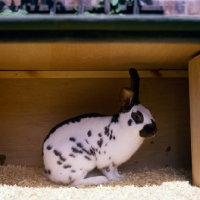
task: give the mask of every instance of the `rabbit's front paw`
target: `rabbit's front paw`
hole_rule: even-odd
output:
[[[115,176],[120,180],[122,180],[126,177],[125,176],[124,174],[119,174],[118,169],[117,171],[117,167],[114,171]]]
[[[108,169],[103,169],[102,172],[109,180],[115,180],[119,181],[123,179],[125,176],[124,175],[120,175],[118,172],[117,168],[113,168],[115,169],[106,170]]]

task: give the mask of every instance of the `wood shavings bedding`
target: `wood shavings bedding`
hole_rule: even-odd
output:
[[[126,174],[126,178],[122,181],[111,181],[105,185],[95,186],[81,186],[73,187],[57,185],[51,182],[42,176],[42,168],[31,168],[23,166],[5,165],[7,166],[0,166],[0,199],[3,200],[17,199],[24,200],[22,199],[49,200],[91,200],[103,200],[101,199],[110,200],[130,200],[135,199],[140,200],[157,200],[161,199],[163,200],[167,199],[172,200],[174,199],[183,200],[189,199],[194,200],[200,200],[200,188],[191,186],[190,181],[191,173],[182,169],[177,170],[169,167],[163,168],[150,169],[146,168],[132,172],[130,171],[123,171],[122,173]]]

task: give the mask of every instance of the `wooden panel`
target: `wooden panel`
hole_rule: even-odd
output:
[[[36,79],[45,78],[94,78],[101,78],[99,79],[106,78],[129,78],[130,76],[128,71],[0,71],[0,78],[4,79],[27,78],[38,78]],[[152,70],[146,71],[148,70],[144,70],[142,71],[138,71],[139,74],[141,78],[187,78],[188,76],[188,70]]]
[[[189,72],[190,100],[190,105],[191,125],[191,132],[192,152],[192,168],[193,184],[199,187],[200,187],[200,156],[199,158],[200,149],[200,108],[199,104],[200,100],[200,55],[192,59],[189,63]]]
[[[187,62],[199,52],[200,48],[200,44],[184,43],[183,44],[179,43],[155,43],[113,42],[107,43],[101,42],[97,43],[87,42],[80,43],[76,42],[64,43],[50,43],[46,42],[34,43],[28,42],[20,43],[15,42],[11,43],[0,43],[0,50],[1,60],[0,70],[67,70],[78,71],[86,70],[84,71],[97,70],[109,71],[128,70],[130,67],[134,67],[140,70],[143,69],[187,69]]]
[[[118,101],[118,93],[121,87],[130,85],[130,79],[27,79],[0,79],[0,155],[7,155],[6,164],[19,164],[31,166],[42,166],[42,160],[41,149],[43,140],[51,128],[58,123],[70,117],[76,116],[83,113],[96,112],[106,114],[114,114],[119,110]],[[135,169],[147,166],[150,167],[155,167],[159,165],[164,167],[168,165],[175,167],[190,168],[190,144],[188,88],[188,79],[141,79],[141,102],[151,110],[156,120],[158,128],[158,132],[157,137],[146,140],[144,144],[129,162],[123,165],[123,168]]]

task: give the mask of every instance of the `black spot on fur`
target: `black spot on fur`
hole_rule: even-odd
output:
[[[101,154],[101,151],[99,151],[99,154]]]
[[[83,148],[82,149],[86,154],[91,155],[90,151],[87,150]]]
[[[104,151],[104,154],[106,154],[106,151]]]
[[[57,164],[60,165],[63,163],[61,161],[57,161]]]
[[[46,149],[49,150],[53,149],[52,148],[52,146],[48,145]]]
[[[72,151],[75,153],[79,153],[82,154],[83,152],[82,151],[77,149],[78,148],[72,147]]]
[[[109,157],[109,160],[111,160],[111,157]]]
[[[89,143],[87,139],[86,138],[85,140],[88,145]]]
[[[131,126],[132,124],[132,120],[130,118],[128,121],[128,125]]]
[[[77,145],[79,148],[83,148],[83,145],[81,143],[77,143]]]
[[[50,175],[51,175],[51,171],[49,170],[44,169],[44,173]]]
[[[88,131],[87,135],[89,136],[87,137],[91,137],[92,133],[91,131]]]
[[[61,156],[61,153],[59,151],[55,150],[53,151],[56,156]]]
[[[75,155],[71,154],[69,154],[70,157],[74,157],[75,159]]]
[[[66,161],[66,158],[65,158],[61,156],[60,155],[60,160],[64,162]]]
[[[71,170],[72,174],[73,173],[77,172],[75,170]]]
[[[115,138],[117,137],[113,136],[113,140],[117,139]]]
[[[109,136],[109,128],[107,127],[105,127],[104,130],[105,135],[108,136]]]
[[[99,133],[98,136],[101,137],[102,137],[101,133]]]
[[[94,157],[95,153],[95,149],[93,147],[90,149],[90,152]]]
[[[101,147],[103,143],[103,139],[101,137],[97,142],[98,145],[101,149]]]
[[[112,166],[115,167],[116,167],[116,165],[113,161],[112,163]]]
[[[112,140],[112,134],[111,132],[109,139]]]
[[[44,169],[44,173],[50,175],[51,175],[51,170],[48,170]]]
[[[69,140],[75,142],[76,140],[74,137],[70,137]]]
[[[59,128],[67,124],[72,123],[77,123],[81,121],[82,119],[87,118],[103,117],[107,115],[105,115],[94,113],[89,113],[91,114],[86,114],[82,115],[72,118],[69,119],[62,122],[58,124],[54,127],[53,127],[49,133],[44,140],[43,144],[48,138],[49,138],[51,134],[52,134]]]
[[[66,168],[71,168],[71,165],[64,165],[63,168],[68,169]]]
[[[90,150],[89,151],[85,149],[81,143],[77,143],[77,146],[82,149],[82,151],[89,155],[91,155]]]
[[[104,145],[107,146],[107,143]]]
[[[84,156],[86,159],[90,161],[92,159],[90,157],[86,156]]]
[[[119,114],[116,114],[112,116],[111,123],[118,123],[119,122],[118,118],[119,120]]]

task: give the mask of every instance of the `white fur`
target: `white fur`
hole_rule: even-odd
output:
[[[100,184],[105,183],[109,180],[120,180],[124,177],[117,172],[117,167],[126,161],[136,152],[143,142],[144,138],[139,136],[139,131],[147,124],[151,123],[152,116],[148,109],[147,109],[140,104],[132,107],[130,111],[126,113],[120,113],[117,124],[116,122],[111,123],[112,116],[98,117],[84,118],[79,122],[66,124],[60,127],[44,142],[43,149],[44,156],[43,156],[45,168],[46,170],[50,170],[51,173],[46,175],[51,181],[58,183],[75,185],[82,184],[86,185],[95,184]],[[89,156],[91,160],[86,159],[87,153],[73,153],[72,151],[72,147],[76,147],[77,143],[81,143],[85,149],[89,150],[92,147],[97,150],[95,156]],[[131,127],[126,123],[131,119],[131,113],[139,111],[143,114],[144,122],[140,124],[136,124],[133,119]],[[86,177],[87,174],[96,167],[102,171],[105,176]],[[55,156],[54,150],[58,150],[67,161],[62,161],[62,164],[58,164],[59,156]],[[116,138],[111,140],[109,137],[105,135],[105,127],[109,127],[110,132],[112,130],[112,134]],[[101,137],[97,134],[101,133],[103,142],[101,147],[101,149],[97,143]],[[92,134],[89,138],[87,134],[90,129]],[[75,142],[69,140],[70,137],[76,138]],[[62,166],[69,165],[72,167],[66,169]],[[49,145],[53,148],[50,150],[46,149]],[[68,156],[72,153],[77,157]]]

